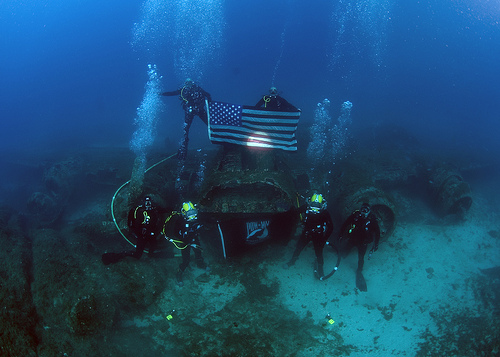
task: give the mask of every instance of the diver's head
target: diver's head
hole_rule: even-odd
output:
[[[187,78],[185,81],[184,86],[186,87],[190,87],[194,85],[194,82],[191,78]]]
[[[363,203],[359,211],[362,216],[366,218],[370,214],[371,210],[371,208],[369,204],[367,203]]]
[[[152,203],[151,198],[150,196],[145,196],[143,206],[145,209],[146,210],[151,210],[153,207]]]
[[[315,214],[319,213],[325,209],[326,209],[327,205],[327,201],[323,198],[322,194],[316,193],[314,193],[308,202],[308,211]]]
[[[272,86],[269,90],[271,96],[275,96],[279,93],[278,92],[277,88],[273,86],[273,88]]]
[[[183,203],[181,210],[182,216],[188,221],[193,221],[197,219],[198,210],[195,207],[191,201],[188,201]]]

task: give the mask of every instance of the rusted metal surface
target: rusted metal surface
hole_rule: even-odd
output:
[[[221,153],[210,170],[206,175],[206,181],[202,188],[200,203],[204,212],[210,213],[233,214],[272,214],[286,212],[294,206],[296,201],[296,190],[294,181],[290,172],[280,160],[275,151],[259,152],[249,159],[245,148],[237,148],[227,152]]]
[[[370,203],[372,213],[376,216],[380,227],[381,241],[386,239],[393,233],[396,223],[396,207],[391,197],[385,192],[375,187],[371,186],[369,187],[360,187],[355,191],[341,196],[339,200],[343,220],[347,219],[351,213],[360,208],[363,203]]]
[[[432,202],[434,203],[435,207],[441,215],[450,215],[448,214],[464,215],[470,208],[472,204],[471,190],[469,185],[462,177],[457,170],[451,167],[441,166],[428,171],[428,183]]]
[[[362,160],[360,155],[356,160],[340,163],[336,168],[337,174],[333,176],[331,198],[333,204],[338,211],[343,221],[348,218],[350,214],[359,209],[363,203],[369,203],[372,211],[378,219],[381,233],[381,240],[386,240],[392,233],[396,225],[397,215],[397,210],[395,202],[389,193],[376,184],[379,180],[375,180],[373,168],[374,162]]]

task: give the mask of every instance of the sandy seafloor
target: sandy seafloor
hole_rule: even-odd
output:
[[[116,232],[109,211],[111,196],[118,185],[108,184],[75,197],[58,227],[31,230],[33,265],[32,299],[37,311],[37,356],[81,356],[93,354],[97,356],[281,356],[452,356],[490,356],[499,354],[500,337],[497,325],[500,308],[499,272],[486,274],[480,270],[500,266],[500,193],[497,187],[497,171],[493,170],[487,174],[464,176],[471,186],[473,203],[464,220],[438,216],[423,199],[407,196],[404,190],[391,192],[397,203],[397,223],[394,231],[365,264],[364,274],[368,287],[368,292],[360,292],[355,288],[356,250],[352,251],[341,263],[338,271],[325,282],[313,277],[314,252],[310,244],[294,266],[284,270],[283,265],[291,256],[300,232],[300,226],[288,245],[266,244],[235,258],[224,260],[221,255],[217,231],[213,227],[204,231],[201,238],[205,257],[212,269],[208,274],[192,265],[184,275],[184,287],[176,286],[174,275],[181,257],[168,258],[143,256],[138,262],[131,258],[110,266],[103,266],[99,256],[105,251],[118,251],[130,248]],[[90,296],[96,297],[98,314],[85,315],[90,321],[102,319],[94,328],[76,332],[74,319],[75,305]],[[331,269],[336,259],[335,252],[325,247],[325,271]],[[327,313],[335,323],[329,324]],[[166,318],[174,310],[173,319]]]
[[[349,354],[353,356],[364,356],[369,352],[374,355],[412,355],[419,349],[418,344],[423,342],[422,335],[427,329],[432,333],[438,333],[438,329],[430,314],[436,311],[449,310],[465,314],[474,314],[476,303],[471,278],[478,273],[478,268],[489,268],[499,260],[499,240],[488,235],[488,229],[496,220],[490,215],[482,216],[483,211],[474,209],[470,221],[456,226],[439,226],[430,222],[414,223],[399,223],[392,237],[372,257],[365,265],[365,275],[368,285],[368,293],[358,292],[354,285],[355,272],[357,261],[355,251],[341,263],[341,269],[327,282],[319,282],[311,279],[309,262],[314,258],[309,250],[308,259],[289,271],[284,271],[276,264],[269,266],[269,274],[281,281],[280,296],[287,307],[301,315],[311,311],[316,322],[321,323],[329,312],[335,321],[334,325],[328,326],[341,334],[346,344],[354,345],[360,350]]]

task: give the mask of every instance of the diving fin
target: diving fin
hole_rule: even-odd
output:
[[[356,286],[360,291],[365,292],[367,291],[367,285],[364,277],[361,271],[358,270],[356,273]]]
[[[104,265],[107,265],[119,262],[121,260],[127,255],[123,253],[114,253],[110,252],[112,253],[104,253],[101,258]]]

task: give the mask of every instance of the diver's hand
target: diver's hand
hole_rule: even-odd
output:
[[[196,223],[190,225],[187,231],[190,233],[195,233],[199,231],[203,226],[203,225]]]

